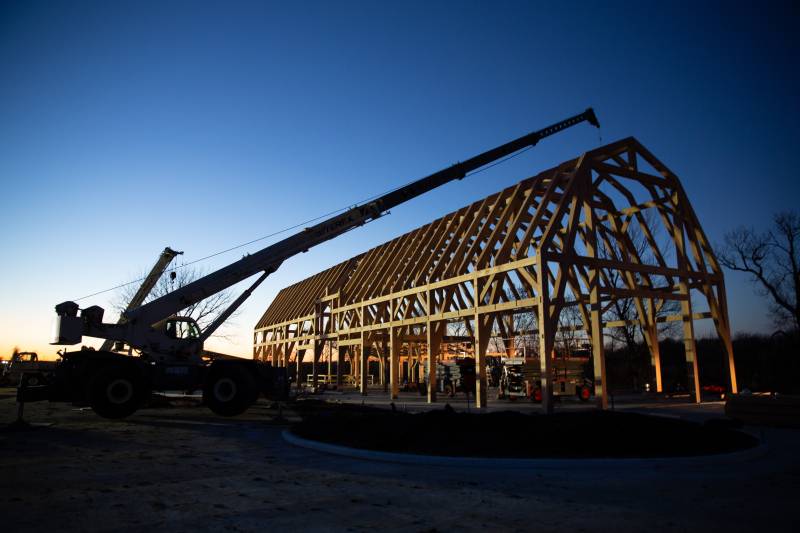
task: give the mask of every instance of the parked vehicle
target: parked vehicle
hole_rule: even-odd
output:
[[[32,386],[42,385],[48,383],[50,377],[57,363],[53,361],[39,361],[37,352],[15,352],[7,363],[3,365],[2,372],[0,376],[0,384],[7,386],[17,386],[21,384],[24,374],[27,385]]]

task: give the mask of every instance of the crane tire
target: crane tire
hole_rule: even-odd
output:
[[[114,419],[124,418],[134,413],[142,404],[144,388],[142,381],[135,369],[124,365],[112,364],[102,367],[90,380],[88,386],[88,397],[90,405],[97,414],[105,418]]]
[[[238,364],[224,364],[212,369],[203,387],[203,399],[207,406],[216,414],[222,416],[236,416],[247,410],[258,399],[258,390],[255,378],[248,369]]]

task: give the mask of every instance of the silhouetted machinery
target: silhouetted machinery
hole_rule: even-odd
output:
[[[273,397],[287,394],[286,371],[254,360],[217,359],[209,362],[202,357],[204,342],[250,295],[258,286],[286,260],[315,246],[385,215],[390,209],[451,181],[464,178],[471,172],[537,143],[547,137],[584,121],[599,127],[594,111],[590,108],[582,113],[487,151],[357,206],[243,258],[152,301],[127,310],[119,323],[103,323],[104,310],[97,305],[81,309],[74,301],[57,304],[51,344],[72,345],[80,343],[84,335],[127,344],[138,354],[130,356],[103,349],[99,350],[84,349],[64,354],[56,369],[52,384],[45,387],[30,387],[25,390],[24,400],[48,399],[52,401],[88,402],[99,415],[111,418],[125,417],[136,411],[153,390],[202,390],[205,403],[217,414],[230,416],[242,413],[263,393]],[[176,316],[179,311],[255,275],[256,281],[211,323],[202,330],[192,318]]]
[[[474,391],[476,378],[475,360],[469,357],[441,361],[437,361],[436,370],[436,384],[437,392],[443,393],[450,397],[454,397],[456,393],[463,392],[468,395]],[[424,365],[426,376],[428,372],[428,362],[426,361]]]
[[[552,377],[554,385],[553,396],[575,396],[584,402],[588,401],[593,393],[593,381],[587,374],[587,366],[590,360],[591,349],[581,348],[570,354],[552,354]],[[503,358],[499,383],[498,398],[507,398],[513,400],[519,398],[529,398],[534,401],[541,401],[541,364],[538,356],[530,358],[522,357]]]
[[[36,352],[17,352],[15,351],[8,362],[5,362],[0,370],[0,386],[17,386],[25,379],[26,385],[35,386],[40,384],[47,383],[49,377],[55,367],[56,363],[52,361],[40,361]]]

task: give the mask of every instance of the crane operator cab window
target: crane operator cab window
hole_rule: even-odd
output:
[[[200,335],[199,329],[193,320],[181,319],[174,319],[167,322],[166,327],[166,335],[171,338],[176,339],[187,339],[198,338]]]

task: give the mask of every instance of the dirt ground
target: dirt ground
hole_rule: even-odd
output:
[[[27,404],[26,419],[37,425],[27,431],[10,431],[6,424],[15,418],[15,404],[10,390],[0,392],[0,527],[4,531],[218,531],[365,531],[369,530],[444,531],[749,531],[760,529],[789,532],[798,520],[796,504],[800,489],[800,430],[758,429],[768,445],[765,455],[721,464],[701,464],[691,467],[648,467],[503,469],[414,466],[359,460],[315,452],[286,444],[279,434],[287,425],[274,420],[278,413],[263,400],[246,414],[229,420],[217,417],[198,404],[146,409],[123,421],[107,421],[90,411],[63,404]],[[721,405],[660,407],[660,413],[670,416],[721,416]]]

